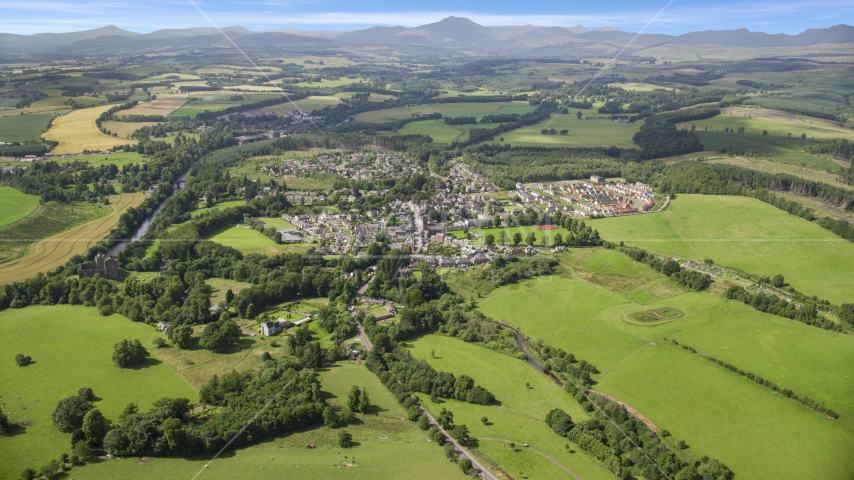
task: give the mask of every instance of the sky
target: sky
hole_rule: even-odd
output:
[[[211,21],[221,27],[239,25],[254,30],[293,28],[308,30],[353,30],[378,25],[412,27],[440,20],[451,15],[465,17],[486,26],[513,25],[568,26],[581,25],[591,29],[607,26],[626,31],[653,33],[678,34],[701,30],[718,30],[742,28],[770,33],[796,34],[806,29],[827,27],[843,23],[854,26],[854,0],[809,0],[781,1],[719,0],[702,2],[686,0],[648,0],[557,1],[553,0],[435,0],[428,2],[408,0],[250,0],[237,2],[220,0],[148,0],[144,1],[118,0],[0,0],[0,32],[22,34],[77,31],[112,25],[128,30],[145,33],[160,29],[211,26]]]

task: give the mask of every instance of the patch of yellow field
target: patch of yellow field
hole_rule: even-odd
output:
[[[85,253],[88,249],[107,236],[112,229],[116,226],[121,215],[130,207],[135,207],[140,205],[146,197],[141,194],[121,194],[108,197],[114,210],[111,214],[73,228],[38,242],[32,246],[31,253],[23,257],[4,264],[0,268],[0,282],[7,283],[25,280],[34,276],[39,272],[47,272],[65,264],[72,256]]]
[[[182,106],[187,101],[186,98],[159,98],[145,103],[141,103],[130,109],[117,112],[119,116],[136,115],[158,115],[167,116]]]
[[[625,90],[634,91],[651,91],[659,89],[666,90],[675,90],[675,88],[668,88],[657,85],[646,83],[612,83],[608,86],[619,87]]]
[[[164,122],[130,122],[110,121],[102,122],[102,126],[110,132],[117,134],[119,138],[126,138],[135,131],[143,127],[157,125]]]
[[[76,110],[54,119],[49,130],[42,135],[44,139],[56,141],[60,144],[51,152],[55,154],[79,153],[85,150],[96,151],[110,149],[117,145],[137,142],[131,140],[121,139],[103,134],[98,129],[95,122],[102,113],[110,109],[113,105],[103,105],[90,108]]]

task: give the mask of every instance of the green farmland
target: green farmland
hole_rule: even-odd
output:
[[[810,222],[786,213],[760,201],[744,197],[679,195],[664,212],[651,214],[603,219],[590,224],[600,232],[603,239],[615,242],[621,241],[649,250],[699,260],[710,258],[719,264],[736,268],[755,274],[769,276],[781,273],[792,286],[809,295],[816,295],[837,304],[854,302],[851,286],[854,274],[854,245]]]
[[[40,199],[37,195],[33,195],[25,194],[18,190],[11,187],[0,187],[0,228],[17,221],[29,215],[38,207]]]
[[[412,118],[412,115],[420,113],[440,113],[444,116],[455,117],[472,116],[479,119],[487,114],[496,113],[503,107],[508,104],[505,102],[490,102],[486,103],[444,103],[438,104],[418,105],[407,107],[402,107],[366,112],[356,116],[355,120],[358,121],[380,123]]]
[[[854,461],[825,463],[826,455],[842,456],[854,446],[854,407],[845,391],[854,388],[854,379],[846,378],[839,370],[852,354],[841,349],[852,347],[852,338],[758,312],[743,304],[700,293],[686,293],[641,306],[616,292],[562,274],[498,288],[479,303],[483,313],[521,328],[530,337],[561,348],[595,364],[601,374],[594,377],[598,384],[593,387],[627,403],[677,438],[686,440],[692,454],[717,458],[729,466],[740,479],[820,477],[846,479]],[[704,353],[724,359],[820,401],[840,412],[840,419],[835,421],[668,342],[672,336]],[[658,324],[635,324],[626,315],[664,307],[686,313],[684,317]]]
[[[76,394],[81,387],[91,387],[98,398],[94,405],[109,419],[115,421],[127,403],[134,402],[143,409],[149,408],[152,402],[164,397],[184,397],[196,400],[196,392],[157,358],[151,357],[142,367],[119,369],[112,364],[113,344],[125,338],[138,338],[150,351],[152,340],[158,335],[151,326],[133,322],[119,315],[102,317],[96,309],[79,306],[35,306],[22,309],[4,311],[0,317],[0,347],[5,357],[0,364],[0,395],[7,408],[12,422],[29,421],[29,425],[8,436],[0,437],[0,449],[3,459],[0,463],[0,478],[16,478],[25,467],[38,468],[49,460],[58,458],[61,453],[70,453],[70,434],[61,433],[52,423],[50,416],[59,400]],[[17,352],[32,356],[33,363],[25,367],[17,367],[12,358]]]
[[[458,138],[463,132],[451,125],[444,124],[441,120],[426,120],[424,121],[412,122],[408,123],[398,130],[398,133],[407,135],[412,134],[416,134],[428,136],[432,138],[434,142],[449,144]]]
[[[404,419],[406,413],[390,393],[368,369],[361,365],[336,364],[320,372],[322,390],[331,404],[343,405],[352,384],[367,389],[374,408],[368,415],[358,415],[362,423],[336,429],[322,427],[310,428],[233,451],[228,451],[210,463],[210,457],[172,458],[153,458],[146,462],[140,462],[138,458],[111,460],[76,468],[71,472],[75,479],[123,478],[128,480],[158,478],[191,478],[204,470],[204,474],[199,478],[232,479],[250,476],[259,479],[280,479],[283,475],[289,478],[312,480],[340,479],[345,480],[371,480],[379,478],[392,478],[404,471],[407,479],[466,479],[459,469],[446,459],[443,449],[435,444],[427,441],[426,436],[414,423]],[[351,433],[358,445],[349,449],[341,449],[336,443],[338,431],[343,429]],[[316,444],[316,449],[307,449],[309,443]]]
[[[270,255],[280,253],[304,253],[310,248],[308,244],[286,244],[278,245],[271,239],[260,232],[246,225],[240,224],[236,226],[228,226],[216,232],[212,235],[206,237],[206,239],[234,248],[244,253],[262,253]]]
[[[25,115],[16,115],[0,117],[0,141],[9,143],[13,142],[40,141],[40,135],[48,129],[51,121],[55,116],[51,113],[33,113]]]
[[[606,117],[595,114],[592,110],[579,110],[584,116],[593,116],[589,120],[585,118],[577,119],[576,114],[578,110],[570,109],[568,114],[556,114],[550,119],[501,134],[505,142],[514,146],[578,147],[586,147],[615,146],[623,148],[637,148],[631,137],[639,130],[641,123],[624,124],[613,121]],[[542,128],[555,129],[559,131],[565,129],[569,131],[567,135],[551,134],[546,135],[541,133]],[[495,140],[499,139],[497,135]]]

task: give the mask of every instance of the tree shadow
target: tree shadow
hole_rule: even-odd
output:
[[[18,425],[10,425],[5,434],[4,437],[13,437],[25,434],[27,427]]]
[[[126,366],[125,369],[135,370],[139,370],[151,367],[158,365],[163,362],[153,357],[149,357],[142,362]]]
[[[374,404],[372,404],[363,412],[361,412],[365,415],[378,415],[379,413],[389,411],[389,409],[386,409]]]

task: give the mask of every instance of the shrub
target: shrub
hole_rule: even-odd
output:
[[[31,357],[20,353],[18,354],[17,354],[15,358],[16,362],[19,366],[25,366],[31,363]]]
[[[338,443],[339,447],[344,448],[350,448],[353,444],[353,437],[349,432],[345,431],[341,431],[338,436]]]
[[[90,387],[83,387],[78,390],[78,396],[83,398],[88,401],[92,401],[95,399],[95,395],[93,391]]]

